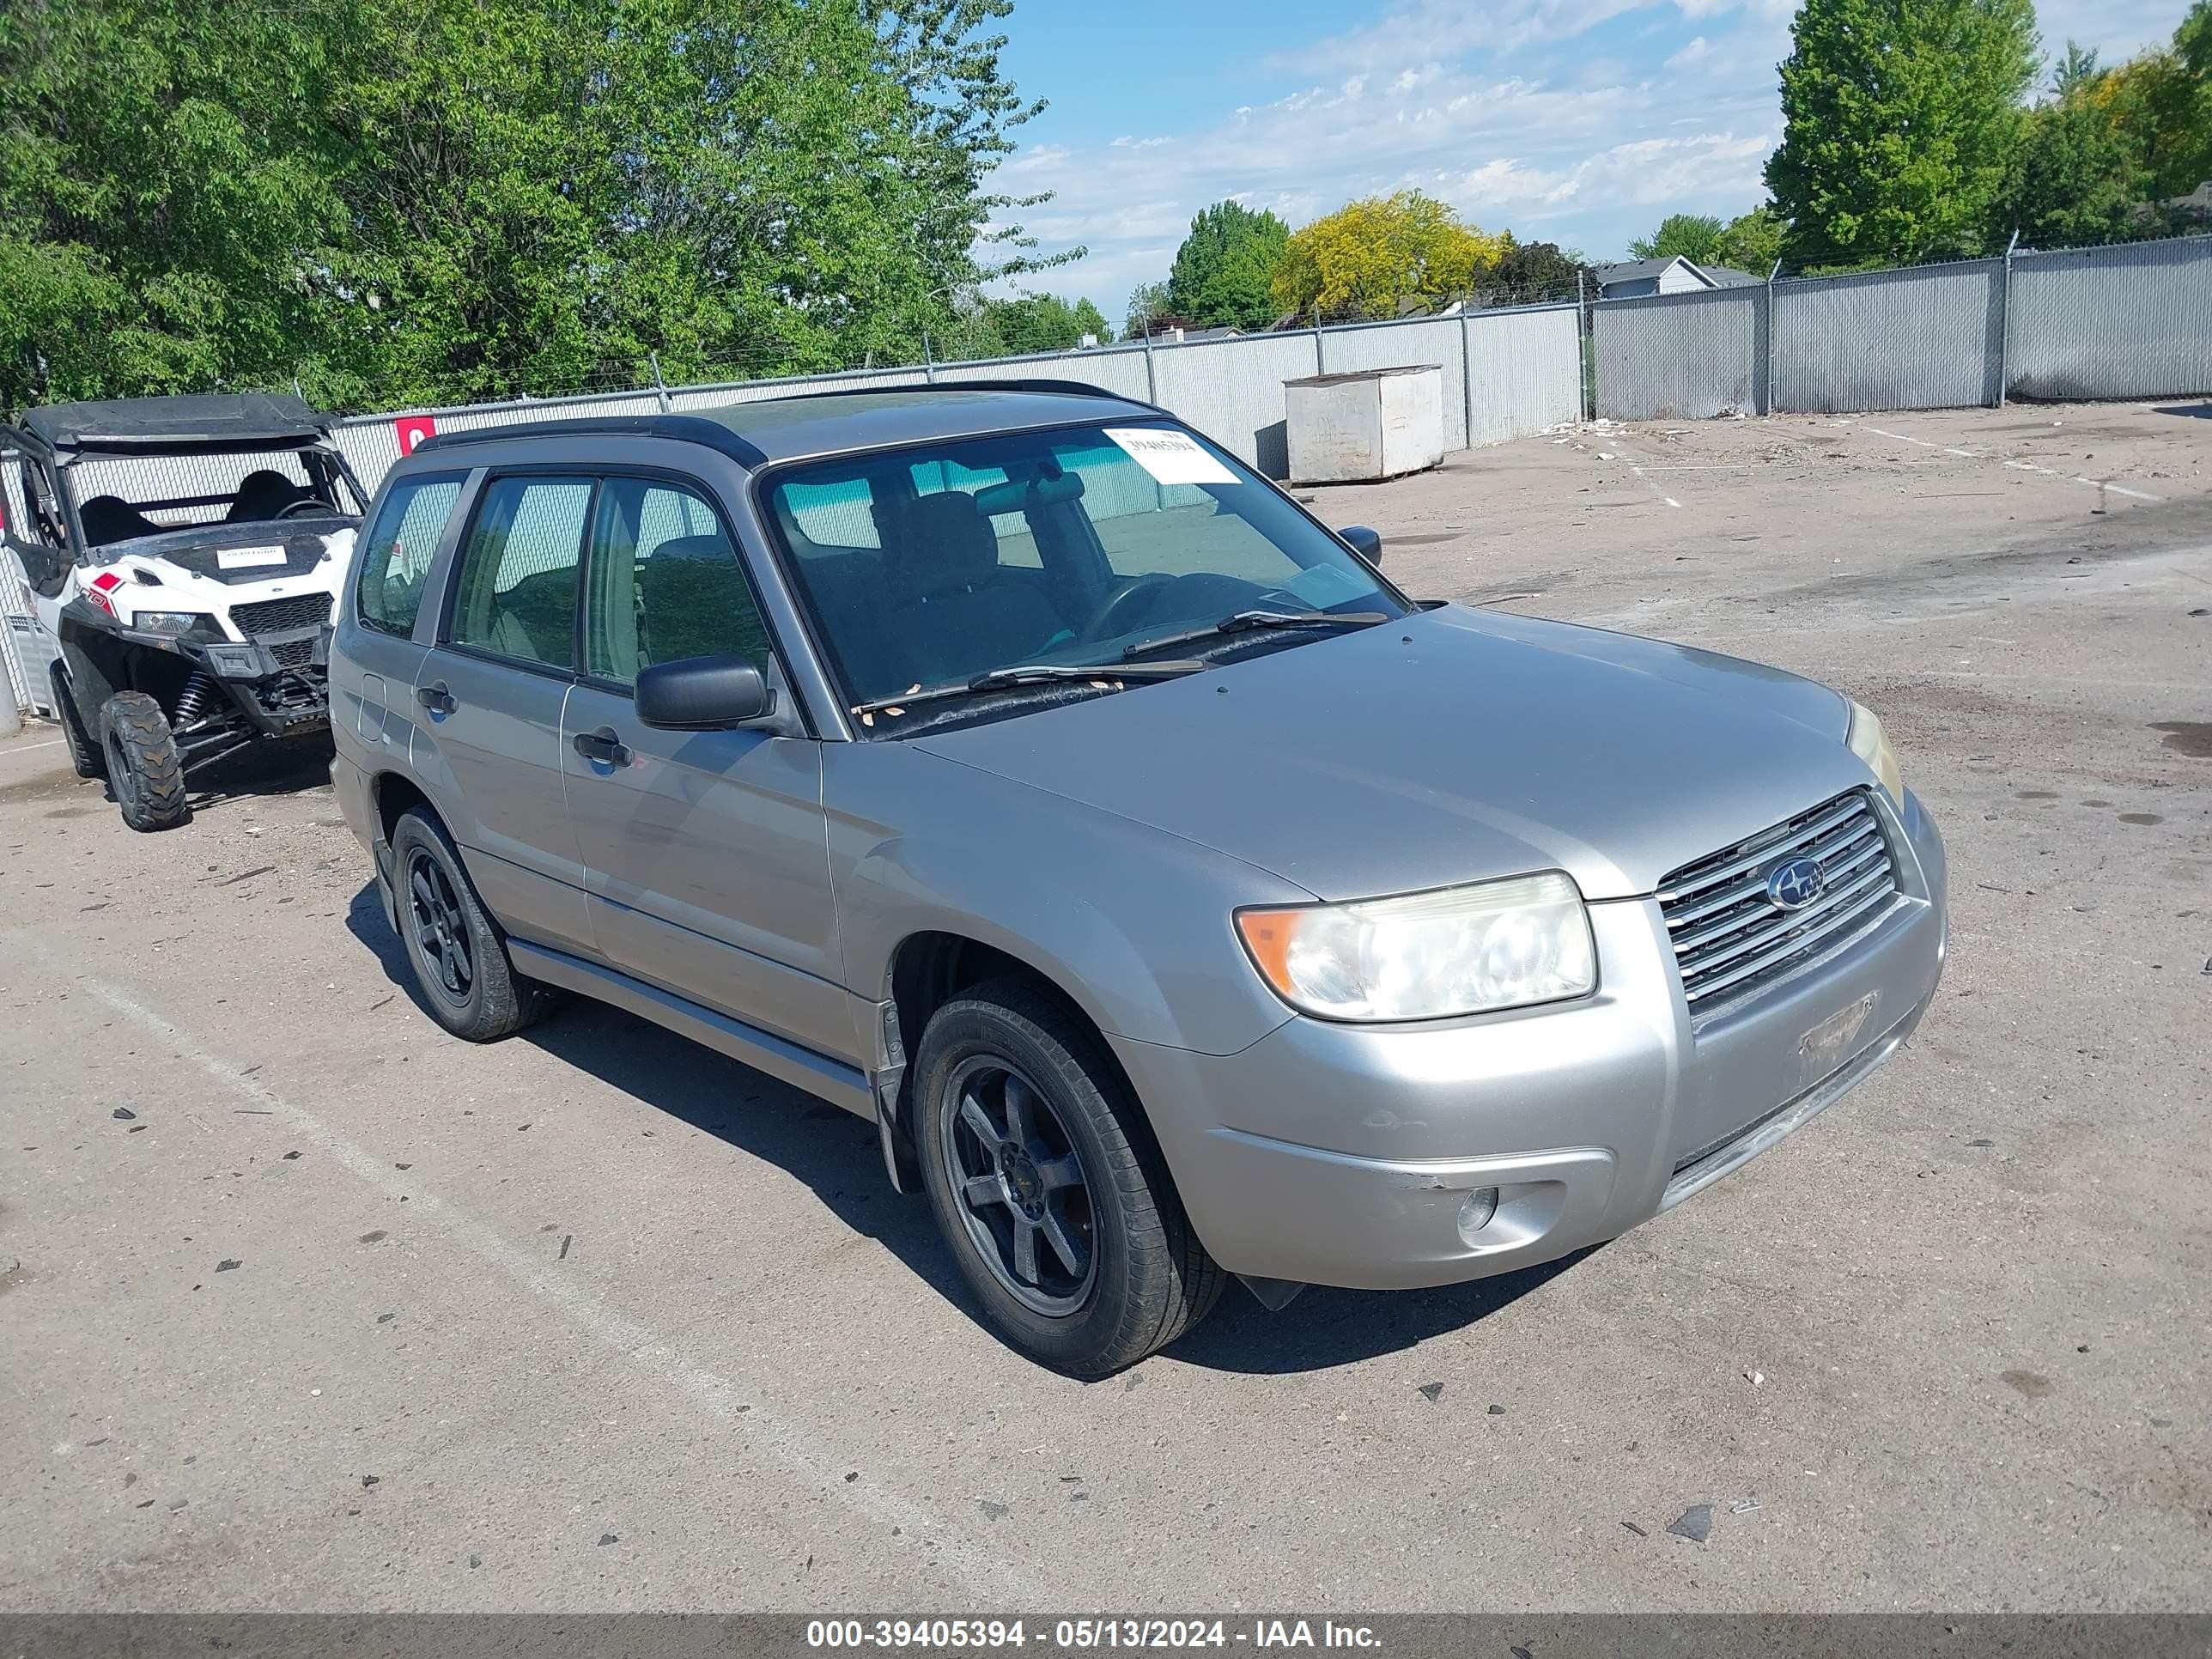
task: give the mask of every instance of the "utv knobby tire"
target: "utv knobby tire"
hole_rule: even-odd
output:
[[[65,678],[57,670],[51,678],[51,688],[58,722],[62,727],[72,766],[78,778],[100,780],[107,775],[104,756],[86,729],[72,690]]]
[[[110,789],[126,825],[137,831],[153,832],[183,825],[191,817],[183,762],[167,718],[153,696],[131,690],[111,696],[101,711],[104,757]]]
[[[426,809],[417,807],[402,814],[391,836],[395,878],[394,908],[404,947],[416,979],[420,1000],[434,1019],[450,1033],[472,1042],[490,1042],[512,1036],[543,1018],[557,1002],[557,992],[515,972],[503,934],[481,901],[443,824]],[[449,946],[457,942],[465,952],[468,968],[458,995]]]
[[[916,1139],[926,1188],[943,1236],[995,1329],[1016,1348],[1036,1360],[1077,1377],[1098,1378],[1134,1364],[1178,1338],[1212,1311],[1228,1279],[1194,1232],[1143,1110],[1097,1038],[1074,1013],[1044,988],[1018,977],[979,985],[936,1012],[924,1032],[916,1056]],[[1025,1305],[1001,1283],[967,1225],[947,1148],[946,1117],[961,1110],[952,1085],[981,1056],[1009,1062],[1041,1093],[1081,1164],[1097,1266],[1079,1307],[1049,1316]]]

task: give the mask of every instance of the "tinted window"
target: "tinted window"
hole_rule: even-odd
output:
[[[579,565],[593,485],[591,480],[566,477],[517,477],[494,480],[486,486],[461,556],[456,597],[448,637],[453,643],[470,645],[513,659],[562,668],[573,668]]]
[[[700,655],[746,655],[766,669],[769,657],[766,630],[733,546],[714,508],[699,494],[681,486],[644,479],[615,477],[601,488],[592,544],[587,641],[589,672],[600,678],[629,684],[642,667]]]
[[[356,607],[360,620],[366,626],[404,637],[411,634],[418,615],[423,583],[463,482],[459,475],[430,475],[410,478],[394,487],[366,537],[356,571]]]

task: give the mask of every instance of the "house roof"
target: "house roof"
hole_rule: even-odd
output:
[[[1655,279],[1678,263],[1702,277],[1704,274],[1695,264],[1678,255],[1595,266],[1593,274],[1601,287],[1646,279]]]
[[[1766,278],[1754,273],[1722,264],[1706,264],[1695,267],[1719,287],[1763,285]]]

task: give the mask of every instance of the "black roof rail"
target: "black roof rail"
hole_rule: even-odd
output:
[[[438,433],[418,442],[410,456],[440,453],[475,444],[518,438],[620,434],[665,438],[698,442],[720,450],[748,466],[765,465],[768,456],[729,425],[704,411],[580,416],[502,423]],[[966,390],[1054,393],[1107,399],[1164,414],[1168,412],[1155,404],[1086,383],[1063,380],[1007,378],[948,382],[831,387],[766,401],[790,401],[846,396]],[[742,404],[717,406],[715,413],[746,407]]]
[[[726,425],[695,414],[652,414],[632,416],[574,416],[543,421],[522,421],[434,434],[420,441],[409,453],[410,457],[509,439],[586,435],[630,435],[672,439],[700,443],[719,449],[750,467],[765,464],[767,455]]]

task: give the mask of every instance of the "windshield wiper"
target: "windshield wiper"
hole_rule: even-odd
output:
[[[908,706],[1035,684],[1093,681],[1106,688],[1130,679],[1164,679],[1201,671],[1206,665],[1188,659],[1142,664],[1071,665],[1041,663],[1012,665],[988,671],[966,680],[870,700],[854,706],[851,712],[866,719],[878,713],[903,709]]]
[[[1212,624],[1133,644],[1122,653],[1125,661],[1157,649],[1249,631],[1348,626],[1367,626],[1391,621],[1393,617],[1382,612],[1333,612],[1322,611],[1290,611],[1254,609],[1237,611]]]

